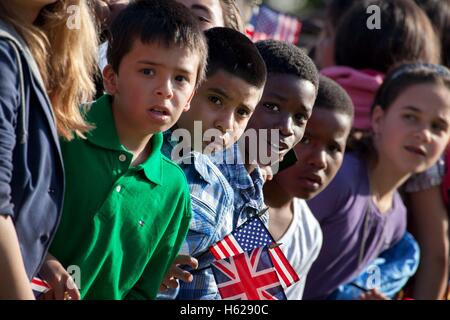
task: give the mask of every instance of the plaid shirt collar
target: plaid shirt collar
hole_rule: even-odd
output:
[[[187,155],[182,156],[179,160],[176,160],[171,157],[171,154],[173,150],[179,142],[179,140],[175,138],[172,134],[172,130],[169,129],[163,133],[163,141],[164,141],[162,149],[163,154],[177,163],[182,163],[191,164],[185,162],[193,159],[194,167],[198,174],[209,184],[213,183],[212,177],[208,174],[207,167],[205,164],[206,160],[207,159],[203,158],[207,156],[195,151],[192,151]]]
[[[250,199],[258,199],[262,198],[262,187],[264,182],[260,168],[256,167],[250,175],[245,167],[239,148],[238,143],[235,143],[232,147],[222,152],[216,152],[212,157],[213,161],[225,176],[233,188],[236,188],[248,195]]]

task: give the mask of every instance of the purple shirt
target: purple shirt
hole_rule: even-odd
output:
[[[365,162],[360,159],[353,154],[346,154],[342,166],[334,179],[326,189],[307,203],[320,224],[323,232],[323,244],[320,254],[309,272],[304,293],[304,299],[323,299],[333,292],[337,287],[350,281],[362,272],[368,264],[374,260],[382,251],[390,247],[401,239],[406,230],[406,209],[398,192],[395,193],[392,208],[388,211],[381,214],[372,201],[369,192],[369,183],[368,172]]]

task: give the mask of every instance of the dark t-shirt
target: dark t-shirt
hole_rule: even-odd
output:
[[[381,213],[371,200],[369,184],[368,172],[365,162],[353,154],[347,154],[344,159],[343,164],[335,178],[325,190],[308,202],[312,212],[319,222],[323,232],[323,245],[319,256],[309,272],[304,294],[304,299],[321,299],[325,298],[340,285],[349,281],[357,275],[384,250],[390,247],[401,239],[406,230],[406,209],[397,191],[394,196],[392,208],[387,212]]]

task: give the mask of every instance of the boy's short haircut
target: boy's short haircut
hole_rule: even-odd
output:
[[[143,44],[156,43],[169,47],[173,46],[186,47],[192,52],[198,54],[200,58],[199,68],[197,74],[197,85],[204,79],[207,55],[207,47],[206,40],[200,28],[196,17],[181,4],[173,0],[140,0],[131,3],[124,9],[120,12],[113,22],[110,29],[109,40],[107,55],[108,63],[112,65],[113,70],[117,73],[122,59],[131,50],[135,39],[139,39]]]
[[[350,97],[347,93],[338,83],[331,79],[325,76],[320,75],[319,80],[319,88],[316,100],[314,105],[314,109],[325,109],[334,112],[336,112],[347,115],[352,119],[354,114],[354,106],[352,101]]]
[[[266,66],[264,61],[254,44],[244,34],[229,28],[217,27],[209,29],[205,33],[208,44],[208,53],[207,76],[208,78],[212,76],[219,70],[223,70],[246,81],[248,83],[259,88],[264,86],[266,79]]]
[[[291,44],[274,40],[265,40],[255,43],[266,64],[267,72],[275,74],[284,74],[293,75],[304,80],[310,81],[315,87],[317,92],[319,85],[319,73],[312,59],[307,55],[305,51]]]

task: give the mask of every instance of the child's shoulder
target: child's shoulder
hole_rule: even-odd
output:
[[[347,153],[344,158],[343,164],[334,178],[324,190],[315,197],[307,202],[315,216],[322,223],[324,217],[332,216],[336,217],[336,213],[340,212],[342,216],[346,216],[349,209],[353,206],[355,201],[361,198],[357,196],[363,194],[368,194],[369,183],[368,181],[366,165],[364,160],[355,154],[351,153]]]
[[[294,198],[293,208],[294,210],[294,216],[291,223],[285,232],[282,238],[278,239],[280,243],[284,243],[289,247],[299,249],[299,245],[304,259],[310,256],[317,256],[318,253],[313,253],[319,250],[322,245],[323,239],[322,230],[318,221],[309,208],[305,200],[297,198]]]
[[[367,169],[365,160],[361,156],[353,152],[349,152],[344,155],[344,157],[341,168],[338,171],[335,178],[332,182],[337,182],[342,185],[346,186],[347,185],[354,185],[359,183],[363,179],[360,179],[367,175]]]
[[[181,180],[187,187],[187,181],[186,176],[183,170],[180,166],[180,165],[176,163],[161,153],[162,170],[164,177],[164,182],[168,185],[179,185]]]
[[[297,224],[302,225],[304,230],[302,231],[312,235],[316,234],[319,229],[320,232],[320,225],[318,221],[313,214],[305,200],[298,198],[294,198],[294,213],[297,217]]]

